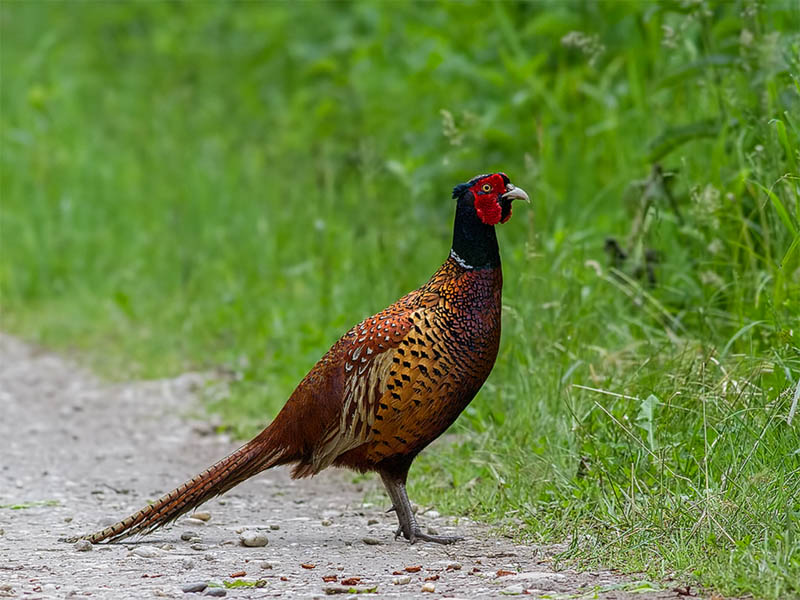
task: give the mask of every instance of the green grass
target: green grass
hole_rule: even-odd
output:
[[[265,425],[313,363],[345,329],[422,283],[448,254],[452,216],[451,187],[475,174],[501,168],[534,199],[499,230],[505,270],[504,331],[498,364],[483,390],[453,428],[459,441],[425,452],[412,470],[412,495],[419,501],[497,523],[536,543],[569,542],[561,560],[581,565],[604,564],[662,580],[671,578],[731,594],[771,598],[800,597],[800,342],[800,79],[800,11],[794,2],[564,2],[531,3],[1,3],[0,8],[0,158],[2,329],[77,355],[111,377],[160,377],[191,369],[217,369],[232,379],[229,397],[212,405],[244,435]],[[602,248],[610,235],[630,251],[627,262],[612,266]],[[654,286],[640,275],[648,254],[656,257]]]

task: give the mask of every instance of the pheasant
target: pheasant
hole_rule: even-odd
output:
[[[418,540],[447,544],[463,539],[456,536],[440,536],[423,533],[418,526],[405,488],[409,467],[416,456],[451,425],[480,389],[496,361],[500,337],[502,272],[495,225],[509,220],[514,198],[530,202],[527,193],[512,184],[503,172],[478,176],[453,188],[453,197],[457,202],[452,247],[448,258],[426,284],[358,324],[338,340],[302,380],[271,424],[252,440],[158,500],[103,530],[81,537],[93,543],[119,540],[134,534],[146,534],[264,470],[279,465],[293,465],[292,478],[311,477],[329,466],[346,467],[362,472],[373,471],[379,473],[400,523],[394,539],[402,534],[411,544]]]

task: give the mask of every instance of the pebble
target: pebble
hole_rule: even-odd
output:
[[[190,570],[194,568],[194,563],[191,559],[187,558],[182,558],[180,561],[180,565],[182,569],[186,570]]]
[[[240,541],[243,546],[250,547],[262,547],[268,545],[268,539],[265,533],[257,531],[244,531],[240,537]]]
[[[525,588],[521,585],[511,585],[501,590],[501,594],[508,595],[518,595],[523,594]]]
[[[199,520],[205,522],[209,521],[211,518],[211,514],[208,512],[196,512],[192,514],[190,518],[198,519]]]
[[[170,543],[164,543],[157,547],[161,550],[164,551],[169,551],[174,550],[174,545]]]
[[[332,525],[332,521],[328,519],[324,519],[321,521],[321,525],[325,527],[328,527]]]
[[[379,539],[371,537],[366,537],[362,540],[365,544],[370,545],[380,545],[383,543]]]
[[[280,526],[277,524],[271,524],[270,526],[270,530],[280,530]]]
[[[205,521],[191,517],[188,517],[183,520],[184,525],[199,526],[203,526],[206,524]]]
[[[155,547],[147,545],[143,545],[135,548],[131,553],[135,555],[144,558],[154,558],[159,555],[159,551]]]
[[[202,592],[208,587],[206,582],[199,582],[195,583],[185,584],[181,589],[185,593]]]
[[[435,527],[428,526],[427,529],[427,534],[432,535],[438,535],[439,533],[438,529],[434,528]]]
[[[67,523],[72,522],[73,518],[74,517],[65,517],[63,521]]]
[[[226,596],[227,592],[224,588],[207,588],[203,595],[206,596],[218,597],[222,597]]]
[[[181,540],[186,541],[199,541],[200,539],[196,533],[191,531],[186,531],[181,533],[180,538]]]
[[[374,525],[379,523],[379,520],[374,518],[371,518],[367,521],[367,525]]]
[[[93,544],[88,540],[84,539],[80,539],[74,544],[73,548],[77,551],[81,552],[92,551],[93,549]]]
[[[265,562],[260,563],[260,568],[265,570],[269,570],[274,568],[273,564],[265,561]]]
[[[194,543],[189,547],[193,550],[200,552],[208,550],[208,545],[200,543]]]
[[[433,518],[438,518],[440,517],[440,513],[438,511],[434,510],[429,510],[424,513],[425,517]]]
[[[431,593],[435,592],[435,585],[429,582],[427,582],[422,585],[421,591]]]
[[[405,585],[410,583],[411,581],[411,577],[409,576],[400,576],[402,577],[397,577],[393,579],[393,584],[398,585]]]

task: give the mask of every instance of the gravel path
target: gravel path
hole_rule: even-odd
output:
[[[94,546],[87,552],[57,539],[103,527],[176,486],[234,448],[233,443],[186,416],[201,411],[192,392],[203,378],[190,374],[169,380],[108,384],[67,360],[0,334],[0,597],[41,598],[83,597],[125,599],[157,597],[200,598],[200,593],[183,592],[185,586],[207,587],[203,593],[237,598],[318,598],[337,592],[347,599],[359,591],[375,590],[371,598],[490,598],[522,593],[553,598],[678,598],[676,591],[637,593],[635,582],[606,572],[580,573],[551,570],[547,552],[492,535],[487,527],[461,519],[456,530],[469,539],[449,547],[392,540],[396,517],[384,512],[389,503],[377,491],[375,477],[355,483],[352,473],[331,470],[311,479],[294,483],[283,469],[269,471],[201,507],[210,520],[182,519],[174,526],[128,543]],[[421,516],[423,525],[444,533],[456,532],[452,519],[429,512]],[[267,534],[268,546],[246,548],[239,543],[242,532]],[[364,502],[365,496],[379,498],[375,505]]]

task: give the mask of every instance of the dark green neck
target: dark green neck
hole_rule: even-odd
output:
[[[460,260],[469,268],[481,269],[486,268],[495,268],[500,266],[500,257],[497,239],[494,227],[485,224],[479,219],[475,210],[472,195],[467,193],[467,198],[463,197],[458,200],[454,226],[452,249]]]

